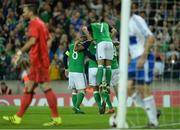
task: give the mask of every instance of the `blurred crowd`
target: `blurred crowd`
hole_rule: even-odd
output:
[[[65,79],[64,72],[63,60],[63,56],[64,52],[68,46],[73,36],[73,34],[79,31],[81,26],[89,24],[90,21],[89,18],[96,15],[101,19],[102,18],[112,26],[114,26],[118,30],[117,39],[119,39],[120,22],[120,7],[121,3],[120,0],[39,0],[39,15],[42,20],[46,23],[53,38],[52,46],[50,50],[49,55],[51,61],[50,72],[50,76],[52,80]],[[155,71],[154,69],[156,78],[175,78],[180,79],[180,0],[134,0],[135,3],[132,6],[137,9],[135,13],[139,14],[145,19],[155,36],[157,40],[155,45],[154,50],[156,56]],[[0,68],[0,79],[21,79],[22,74],[24,68],[20,66],[15,68],[11,63],[11,59],[17,50],[18,49],[23,46],[26,40],[26,29],[28,22],[23,19],[22,14],[22,10],[18,6],[24,3],[24,1],[10,0],[0,0]]]
[[[5,82],[1,82],[0,85],[0,96],[3,95],[11,95],[12,94],[12,90],[7,86]]]

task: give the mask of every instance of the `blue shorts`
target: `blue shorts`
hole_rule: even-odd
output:
[[[134,58],[136,59],[131,59],[131,63],[129,64],[128,71],[128,78],[129,80],[133,80],[136,82],[134,83],[140,84],[144,84],[144,83],[148,84],[152,83],[153,79],[153,75],[154,63],[154,56],[153,54],[149,54],[146,62],[145,63],[143,68],[139,69],[136,68],[137,64],[138,61],[140,57]]]

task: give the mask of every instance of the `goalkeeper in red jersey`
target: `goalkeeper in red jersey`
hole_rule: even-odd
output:
[[[35,4],[27,4],[23,6],[23,17],[30,20],[27,32],[28,37],[28,41],[26,43],[16,54],[12,61],[15,65],[16,64],[23,52],[29,50],[30,68],[28,75],[29,80],[25,84],[25,91],[23,96],[21,102],[20,108],[16,114],[12,116],[3,116],[3,119],[9,121],[14,124],[20,124],[22,120],[22,118],[25,112],[29,106],[32,100],[34,95],[33,91],[37,86],[40,82],[41,83],[43,87],[42,87],[48,102],[51,113],[52,121],[43,124],[43,126],[47,126],[60,125],[62,122],[60,117],[58,113],[57,104],[57,98],[53,91],[50,87],[49,71],[49,67],[50,63],[48,53],[48,40],[50,40],[48,29],[44,22],[41,21],[37,16],[37,5]]]

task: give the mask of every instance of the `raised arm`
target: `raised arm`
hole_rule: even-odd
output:
[[[82,29],[83,32],[87,38],[88,41],[92,41],[93,39],[91,35],[86,26],[83,26]]]
[[[113,27],[111,30],[111,37],[112,39],[116,36],[117,32],[117,30]]]

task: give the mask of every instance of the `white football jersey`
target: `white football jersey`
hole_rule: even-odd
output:
[[[129,51],[132,59],[136,58],[143,54],[144,50],[144,45],[146,41],[146,38],[151,35],[153,35],[149,28],[148,27],[145,21],[141,16],[133,14],[130,18],[129,25]]]

